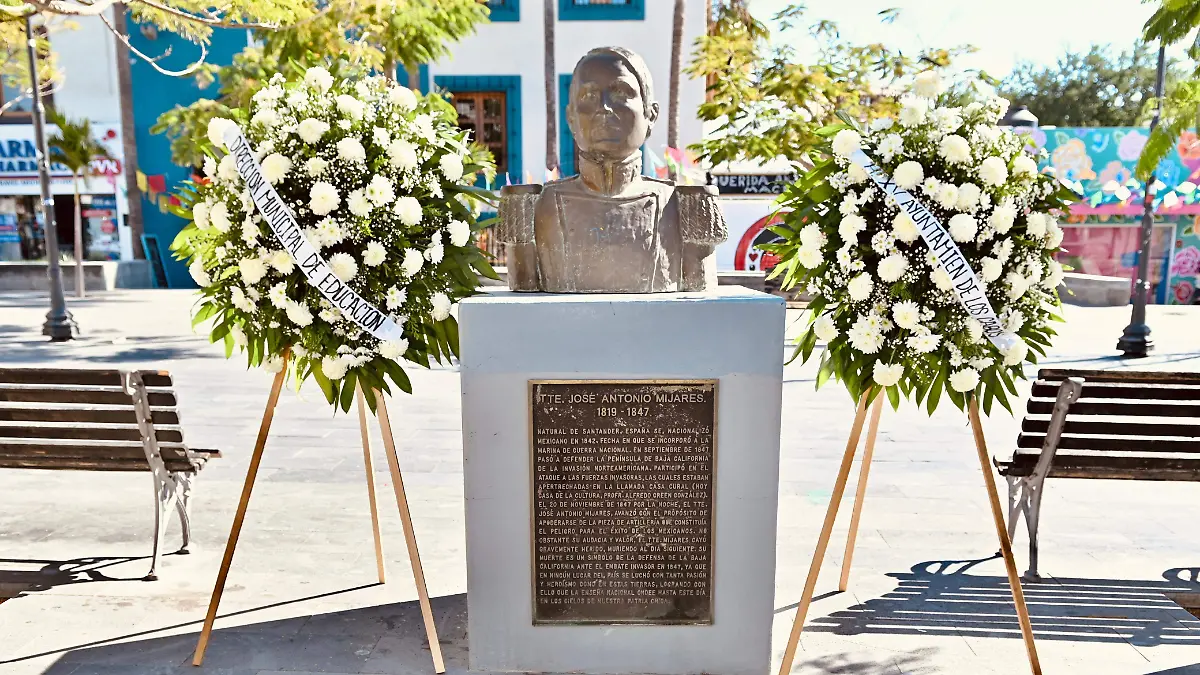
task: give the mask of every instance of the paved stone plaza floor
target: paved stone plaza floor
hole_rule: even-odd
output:
[[[332,415],[316,389],[283,393],[204,669],[189,666],[249,458],[271,376],[224,360],[222,350],[189,331],[187,291],[116,292],[71,304],[84,333],[76,343],[48,344],[39,336],[45,300],[31,295],[0,295],[0,365],[93,366],[136,364],[170,369],[177,377],[186,436],[191,445],[224,451],[198,478],[192,555],[166,557],[158,582],[145,582],[153,520],[151,484],[147,475],[0,470],[0,675],[176,675],[262,675],[314,673],[432,674],[387,468],[376,436],[376,479],[381,498],[389,582],[377,585],[356,419]],[[794,672],[874,675],[1028,673],[966,416],[947,405],[931,418],[908,406],[884,414],[849,592],[836,593],[850,497],[835,532]],[[1173,593],[1200,606],[1200,484],[1050,480],[1043,509],[1041,568],[1047,580],[1026,587],[1045,673],[1182,675],[1200,673],[1200,622],[1168,598]],[[401,461],[449,672],[464,672],[467,654],[462,470],[458,378],[453,366],[412,372],[416,394],[393,403]],[[833,386],[814,392],[815,367],[796,364],[785,371],[774,658],[781,656],[854,412],[853,402]],[[1051,363],[1200,371],[1200,308],[1150,308],[1157,350],[1150,358],[1131,363],[1118,360],[1111,349],[1128,318],[1128,309],[1070,309]],[[1020,421],[1001,412],[985,422],[992,452],[1012,452]],[[1026,539],[1019,533],[1015,546],[1019,568],[1025,570]]]

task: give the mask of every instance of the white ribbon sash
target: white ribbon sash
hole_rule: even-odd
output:
[[[338,278],[316,248],[309,241],[282,199],[262,174],[261,166],[254,156],[253,149],[236,126],[230,125],[224,135],[225,142],[234,158],[238,172],[245,181],[255,205],[270,227],[280,245],[294,260],[309,283],[320,291],[323,296],[347,317],[380,340],[401,340],[404,329],[382,311],[365,300]]]
[[[937,217],[911,193],[897,185],[863,150],[857,150],[849,158],[864,169],[875,184],[902,211],[908,214],[918,228],[923,240],[936,256],[938,266],[950,276],[957,298],[964,308],[983,326],[984,334],[1002,353],[1008,351],[1020,338],[1006,330],[987,299],[984,288],[959,248]]]

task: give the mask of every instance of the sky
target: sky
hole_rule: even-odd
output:
[[[924,48],[970,44],[980,49],[978,53],[962,58],[961,67],[980,69],[1002,79],[1020,59],[1052,65],[1066,49],[1085,50],[1091,43],[1112,44],[1118,50],[1128,48],[1140,35],[1143,24],[1158,4],[1144,4],[1139,0],[806,0],[808,23],[821,19],[835,20],[844,39],[857,44],[880,42],[916,55]],[[768,19],[791,2],[787,0],[751,0],[751,11],[761,19]],[[806,32],[796,27],[794,37],[787,39],[788,32],[778,38],[794,44],[802,55],[812,53],[805,49]],[[890,25],[879,22],[878,12],[890,8],[900,8],[900,17]]]

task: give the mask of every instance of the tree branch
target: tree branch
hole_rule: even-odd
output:
[[[198,60],[182,70],[176,71],[171,71],[163,68],[157,64],[158,60],[166,56],[165,53],[157,57],[151,57],[132,46],[127,37],[116,30],[108,18],[101,13],[100,18],[113,35],[132,53],[139,57],[161,74],[173,77],[181,77],[193,74],[203,65],[207,56],[207,45],[203,43],[198,44],[202,51]]]

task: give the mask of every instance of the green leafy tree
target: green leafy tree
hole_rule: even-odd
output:
[[[1161,101],[1150,100],[1146,106],[1161,105],[1159,123],[1152,132],[1137,165],[1136,174],[1142,180],[1147,180],[1158,164],[1171,150],[1183,132],[1192,126],[1200,126],[1200,31],[1200,0],[1158,0],[1159,7],[1144,25],[1143,38],[1147,43],[1158,44],[1165,48],[1185,41],[1189,43],[1186,55],[1198,64],[1188,77],[1166,90]]]
[[[8,99],[0,100],[0,114],[13,108],[32,97],[24,20],[17,17],[12,17],[0,11],[0,78],[7,86],[20,92],[18,96]],[[61,74],[55,66],[55,60],[48,37],[51,28],[43,25],[38,27],[35,39],[35,51],[39,69],[38,73],[42,96],[49,94],[61,79]],[[70,22],[57,22],[56,28],[71,28]]]
[[[716,5],[709,33],[698,40],[687,73],[708,80],[709,96],[698,112],[701,120],[718,123],[714,134],[691,147],[701,159],[713,164],[739,160],[766,161],[780,157],[798,161],[820,141],[816,131],[836,121],[838,111],[863,121],[897,113],[899,83],[917,72],[948,67],[955,58],[975,50],[969,46],[927,50],[915,58],[880,43],[857,45],[842,40],[836,24],[827,20],[808,24],[808,36],[819,53],[815,63],[802,63],[793,47],[773,45],[770,27],[750,13],[748,0],[727,0]],[[773,17],[782,32],[790,32],[806,21],[804,7],[792,4]],[[887,23],[895,19],[898,10],[886,10],[878,16]]]
[[[193,72],[202,89],[217,81],[221,83],[215,99],[202,98],[187,106],[178,106],[160,116],[151,133],[166,133],[171,140],[172,160],[179,165],[197,167],[202,164],[208,144],[206,133],[208,121],[214,117],[230,117],[232,109],[248,107],[252,94],[276,72],[282,72],[290,79],[301,78],[307,66],[332,60],[333,75],[343,77],[375,71],[395,80],[398,68],[414,71],[421,64],[447,56],[452,43],[473,33],[479,23],[487,20],[488,8],[477,0],[330,0],[320,15],[288,28],[255,32],[261,46],[247,47],[226,66],[204,65]]]
[[[1093,45],[1086,51],[1067,51],[1051,66],[1027,61],[1019,63],[999,87],[1001,94],[1015,105],[1026,105],[1039,119],[1039,124],[1080,127],[1105,126],[1132,126],[1142,122],[1144,102],[1153,96],[1156,73],[1157,53],[1140,40],[1130,49],[1114,54],[1109,46]],[[1181,80],[1181,74],[1176,67],[1168,71],[1168,81]]]
[[[71,120],[51,108],[47,113],[48,120],[59,128],[47,140],[52,160],[65,166],[72,172],[74,191],[74,248],[76,296],[84,297],[84,286],[83,263],[85,259],[83,241],[80,190],[80,181],[94,159],[109,158],[108,149],[93,137],[89,119]]]

